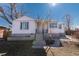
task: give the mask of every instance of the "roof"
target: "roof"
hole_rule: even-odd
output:
[[[8,29],[8,28],[4,26],[0,26],[0,28]]]
[[[43,21],[51,23],[59,23],[57,21],[52,19],[50,20],[43,19],[39,20],[37,20],[27,16],[21,16],[23,17],[19,17],[18,19],[13,20],[13,22],[18,21],[16,20],[20,21],[18,20],[27,21],[34,21],[39,22]]]
[[[35,20],[30,17],[26,16],[21,16],[23,17],[20,17],[17,19],[13,21],[20,20]]]
[[[40,21],[49,21],[58,22],[55,20],[47,20],[45,19],[37,20],[27,16],[24,16],[20,17],[13,21],[20,20],[29,20]]]

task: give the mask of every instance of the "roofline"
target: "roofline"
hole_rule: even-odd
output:
[[[0,26],[0,27],[4,28],[8,28],[6,29],[10,28],[2,25],[0,25]]]
[[[14,21],[23,17],[27,17],[31,19],[34,19],[28,16],[22,16],[14,20],[12,21]],[[31,21],[31,20],[30,19],[30,21]]]

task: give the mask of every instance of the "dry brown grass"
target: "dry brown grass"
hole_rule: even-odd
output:
[[[76,43],[72,42],[69,44],[67,42],[67,45],[66,43],[64,47],[52,48],[51,49],[54,54],[54,56],[79,56],[79,44],[75,44],[77,43],[75,42]],[[47,53],[47,56],[52,56],[52,54],[49,50]],[[78,41],[78,43],[79,43],[79,42]]]

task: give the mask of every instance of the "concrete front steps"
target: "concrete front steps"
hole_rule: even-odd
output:
[[[43,40],[43,34],[42,33],[40,34],[36,34],[36,39],[33,43],[33,46],[31,47],[36,48],[43,48],[47,45],[46,44],[45,40],[48,39],[48,35],[45,35]],[[52,39],[52,41],[55,40],[54,41],[53,45],[52,43],[50,47],[61,47],[62,46],[61,41],[59,37],[55,37],[55,38],[52,37],[51,41]]]
[[[46,47],[46,44],[44,40],[37,40],[33,42],[33,44],[32,48],[44,48],[45,45]]]
[[[43,41],[43,37],[42,33],[37,33],[36,35],[36,39],[33,43],[32,49],[33,48],[45,48],[43,47],[47,45],[46,44],[44,40]]]

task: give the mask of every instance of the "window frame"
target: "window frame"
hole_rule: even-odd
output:
[[[50,23],[49,27],[50,25],[50,28],[57,28],[57,23]]]
[[[23,30],[28,30],[29,28],[29,22],[20,22],[20,29]]]

